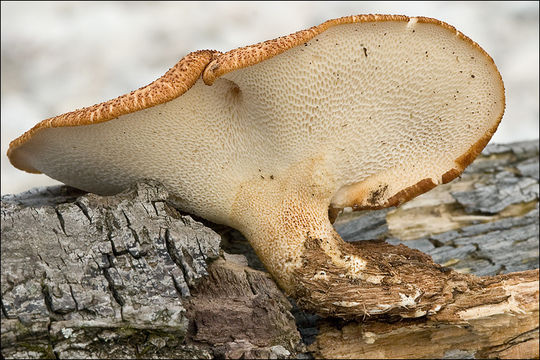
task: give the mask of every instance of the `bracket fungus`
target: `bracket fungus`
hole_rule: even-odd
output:
[[[498,126],[505,108],[504,83],[492,59],[480,46],[448,24],[431,18],[384,15],[359,15],[330,20],[318,26],[283,37],[223,53],[215,51],[197,51],[186,56],[165,75],[148,86],[106,102],[44,120],[10,144],[8,155],[13,165],[27,172],[44,173],[71,186],[99,194],[116,194],[142,178],[157,179],[174,192],[184,210],[204,218],[236,228],[246,236],[268,270],[287,293],[313,303],[314,309],[339,314],[342,308],[367,313],[365,302],[354,299],[358,291],[402,285],[399,291],[392,290],[396,307],[411,307],[423,294],[392,277],[396,271],[390,263],[384,270],[369,249],[345,244],[335,231],[329,218],[343,208],[378,209],[398,205],[458,176],[483,149]],[[336,298],[317,306],[313,293]],[[391,311],[382,304],[370,313]],[[348,289],[336,287],[337,281],[348,281]],[[421,263],[425,258],[412,256],[409,261]],[[427,312],[417,310],[409,316],[419,316]]]

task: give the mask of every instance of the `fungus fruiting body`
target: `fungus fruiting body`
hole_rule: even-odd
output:
[[[449,25],[431,18],[381,15],[362,15],[336,19],[297,33],[225,53],[202,51],[189,54],[164,76],[146,87],[108,102],[45,120],[11,143],[8,154],[13,165],[25,171],[43,173],[72,186],[100,194],[114,194],[145,178],[158,180],[175,192],[185,210],[210,220],[237,228],[246,235],[268,270],[288,293],[295,295],[298,287],[296,275],[305,265],[307,253],[316,247],[348,278],[377,285],[382,276],[370,273],[368,261],[360,255],[348,254],[327,215],[346,207],[357,209],[375,209],[398,205],[434,187],[457,177],[485,146],[496,129],[504,111],[505,101],[502,79],[491,57],[474,42]]]

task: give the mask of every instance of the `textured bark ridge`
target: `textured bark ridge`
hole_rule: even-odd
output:
[[[489,146],[458,180],[440,186],[396,209],[340,214],[334,227],[347,243],[341,252],[370,257],[374,283],[383,274],[380,284],[358,281],[353,296],[363,296],[357,304],[343,301],[350,296],[350,279],[331,269],[305,267],[298,278],[318,290],[303,294],[300,304],[330,318],[324,319],[291,305],[269,277],[243,237],[235,230],[197,220],[176,210],[174,198],[160,185],[150,181],[116,196],[102,197],[65,187],[53,187],[2,197],[1,350],[4,358],[215,358],[287,358],[312,356],[331,358],[483,358],[487,357],[520,358],[538,357],[538,269],[538,161],[538,143],[532,142]],[[333,276],[345,286],[340,292],[324,292],[324,277]],[[318,255],[316,238],[307,244],[314,257]],[[300,333],[311,354],[303,353]],[[315,305],[328,303],[328,309]],[[393,286],[398,292],[386,291]]]
[[[255,356],[263,358],[291,353],[300,339],[294,320],[288,310],[292,307],[266,273],[253,270],[242,264],[242,257],[225,255],[230,260],[226,261],[220,255],[220,237],[214,231],[175,209],[174,200],[159,184],[148,182],[118,196],[102,197],[91,194],[81,196],[81,192],[65,187],[54,187],[2,198],[2,355],[7,358],[79,358],[83,357],[112,358],[197,358]]]

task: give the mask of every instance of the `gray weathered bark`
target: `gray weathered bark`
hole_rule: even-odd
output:
[[[75,197],[81,193],[66,187],[56,187],[2,198],[2,355],[7,358],[85,358],[209,358],[217,356],[238,357],[243,354],[250,357],[283,356],[292,352],[300,339],[293,317],[288,310],[292,307],[267,274],[244,266],[242,257],[226,254],[221,251],[219,235],[187,215],[182,215],[168,202],[174,199],[158,183],[140,183],[135,189],[116,196],[102,197],[91,194]]]
[[[175,199],[158,184],[148,181],[121,195],[102,197],[65,187],[55,187],[2,197],[2,355],[7,358],[46,357],[70,358],[79,357],[135,358],[288,357],[301,356],[306,343],[315,357],[526,357],[530,348],[538,342],[538,323],[531,320],[531,314],[538,314],[538,306],[527,308],[517,325],[488,317],[457,321],[449,315],[451,306],[436,319],[422,318],[412,321],[392,323],[384,319],[367,319],[363,323],[321,318],[294,308],[276,287],[243,237],[236,231],[180,213],[174,206]],[[436,262],[463,273],[494,275],[538,268],[538,142],[527,142],[508,145],[490,145],[459,180],[440,186],[396,209],[342,214],[334,224],[346,241],[385,240],[391,244],[403,244],[431,255]],[[525,304],[538,303],[537,271],[525,293]],[[502,306],[506,298],[495,290],[475,304]],[[513,339],[488,332],[493,325],[514,329]],[[522,289],[523,278],[510,276],[504,286]],[[458,329],[481,329],[486,330],[477,338]],[[470,300],[465,294],[455,301],[458,305]]]

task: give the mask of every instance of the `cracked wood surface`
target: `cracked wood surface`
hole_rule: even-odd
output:
[[[130,192],[111,197],[88,195],[67,187],[53,187],[2,198],[2,355],[6,358],[48,357],[167,358],[179,357],[276,358],[312,355],[297,354],[299,337],[297,329],[315,357],[527,357],[538,341],[537,309],[529,305],[538,303],[538,272],[531,281],[507,273],[538,268],[538,145],[536,141],[504,145],[490,145],[459,179],[436,188],[396,209],[342,214],[334,226],[346,241],[383,240],[392,245],[402,244],[430,255],[437,263],[463,274],[499,275],[501,281],[486,285],[478,306],[457,322],[450,306],[438,312],[438,317],[399,321],[369,318],[362,322],[325,319],[291,306],[272,281],[243,237],[236,231],[205,222],[206,226],[177,211],[171,196],[156,183],[141,184]],[[507,299],[514,299],[525,313],[513,311],[491,316],[486,309],[497,309],[516,304]],[[460,293],[455,301],[464,311],[471,294]],[[522,298],[506,296],[505,291],[522,294]],[[530,316],[536,310],[536,323]]]

